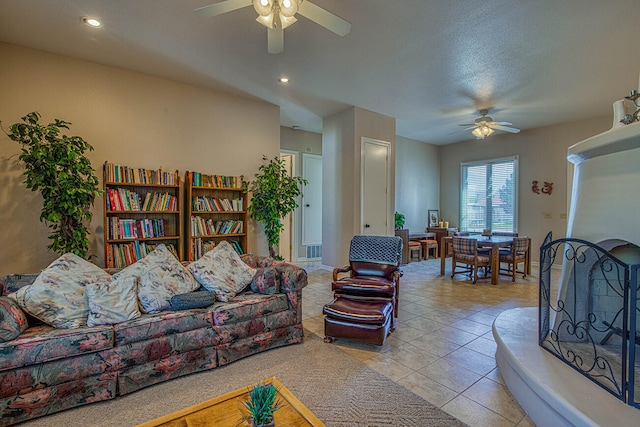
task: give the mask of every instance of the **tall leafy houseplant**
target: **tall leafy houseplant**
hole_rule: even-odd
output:
[[[19,158],[25,165],[25,183],[27,188],[35,191],[39,190],[43,198],[43,205],[39,221],[46,223],[52,231],[49,237],[52,241],[48,248],[59,254],[71,252],[86,259],[89,248],[89,229],[84,223],[93,217],[90,209],[96,197],[102,193],[98,186],[98,179],[89,159],[84,155],[86,150],[93,150],[92,146],[79,136],[69,136],[61,134],[61,129],[68,129],[71,123],[57,119],[46,125],[39,124],[40,113],[32,112],[21,118],[23,122],[15,123],[9,127],[8,137],[22,145],[22,151]]]
[[[270,160],[263,155],[263,163],[259,168],[259,172],[255,175],[255,179],[246,185],[245,190],[250,191],[252,195],[251,202],[247,209],[254,219],[263,224],[268,243],[270,257],[277,258],[276,249],[279,244],[280,237],[283,227],[281,220],[288,214],[294,211],[298,206],[297,197],[301,195],[301,186],[307,184],[306,180],[301,177],[290,177],[284,165],[284,161],[277,156]]]

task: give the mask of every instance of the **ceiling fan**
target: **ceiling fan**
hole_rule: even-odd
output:
[[[482,109],[478,112],[482,117],[477,118],[473,124],[462,124],[458,126],[467,126],[467,129],[473,129],[472,134],[478,139],[484,139],[494,133],[494,130],[499,130],[511,133],[519,133],[520,129],[509,127],[514,125],[509,122],[495,122],[488,114],[488,109]]]
[[[349,22],[326,10],[306,0],[227,0],[194,9],[195,14],[200,17],[209,17],[219,15],[252,5],[259,16],[256,20],[268,28],[268,53],[275,54],[283,52],[284,48],[284,29],[297,21],[295,15],[299,14],[335,33],[343,37],[350,32],[351,26]]]

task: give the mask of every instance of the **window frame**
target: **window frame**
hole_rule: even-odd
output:
[[[464,201],[466,185],[465,178],[465,171],[470,167],[486,166],[486,167],[498,164],[513,163],[513,197],[514,201],[513,212],[513,232],[517,232],[518,230],[519,182],[519,155],[510,156],[471,162],[464,162],[460,163],[460,181],[459,204],[460,231],[473,231],[464,228],[468,228],[468,221],[463,228],[464,217],[463,212],[465,208]],[[484,228],[491,229],[493,204],[493,203],[486,207],[484,222]],[[486,177],[485,196],[488,201],[487,192],[487,188],[490,188],[489,182],[492,176],[491,170],[493,169],[488,167]],[[473,232],[479,231],[474,229]]]

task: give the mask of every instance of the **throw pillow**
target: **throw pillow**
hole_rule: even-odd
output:
[[[3,296],[0,299],[0,343],[10,341],[16,338],[28,328],[28,323],[25,315],[15,301],[7,297]]]
[[[170,301],[170,309],[174,311],[192,309],[209,307],[211,305],[215,302],[215,294],[210,291],[202,290],[204,291],[197,291],[173,296]]]
[[[274,267],[263,267],[258,269],[251,283],[251,290],[254,292],[267,295],[274,294],[280,292],[280,284],[278,278],[278,270]]]
[[[138,281],[137,277],[126,277],[122,279],[86,285],[86,293],[88,302],[89,310],[87,325],[91,327],[102,325],[111,325],[140,317],[141,315],[138,305],[138,299],[136,294]]]
[[[84,294],[86,285],[103,281],[109,281],[112,277],[102,269],[72,253],[68,253],[61,256],[40,273],[31,285],[25,286],[10,295],[24,311],[56,328],[76,328],[86,325],[88,310]]]
[[[190,264],[188,268],[199,283],[205,288],[215,293],[217,300],[224,302],[228,301],[247,286],[252,280],[256,270],[250,267],[242,261],[230,243],[226,241],[222,241],[198,260]]]
[[[151,253],[112,276],[116,280],[131,277],[139,278],[137,293],[141,308],[144,313],[156,313],[168,309],[170,300],[172,296],[193,291],[200,286],[194,278],[171,253],[164,244],[160,244]]]

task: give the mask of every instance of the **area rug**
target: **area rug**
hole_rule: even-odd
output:
[[[326,344],[317,336],[306,331],[304,343],[276,349],[249,357],[220,368],[191,375],[153,386],[114,400],[88,405],[27,422],[20,426],[37,427],[63,426],[68,427],[89,427],[132,426],[187,407],[269,377],[275,376],[322,421],[328,426],[350,427],[355,426],[427,426],[446,427],[467,425],[330,344]]]

